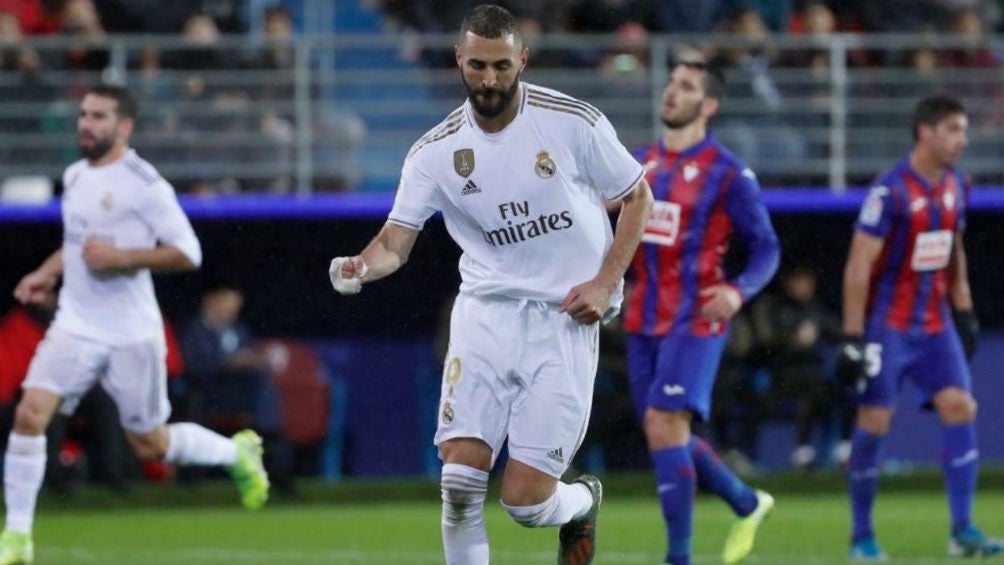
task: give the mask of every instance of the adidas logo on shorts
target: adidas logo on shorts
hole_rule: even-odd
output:
[[[471,180],[468,181],[462,190],[461,195],[467,195],[475,193],[479,193],[483,191]]]
[[[547,452],[546,457],[556,462],[560,463],[564,463],[563,456],[562,448],[558,447]]]

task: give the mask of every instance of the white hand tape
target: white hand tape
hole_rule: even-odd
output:
[[[343,264],[352,259],[349,257],[335,257],[331,262],[329,269],[329,275],[333,288],[339,293],[345,295],[356,294],[360,292],[362,284],[361,279],[366,273],[368,269],[365,263],[362,263],[362,267],[361,271],[356,277],[348,278],[343,278],[341,273]]]

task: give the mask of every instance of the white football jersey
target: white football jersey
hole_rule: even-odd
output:
[[[151,249],[160,243],[178,248],[197,266],[202,258],[200,245],[190,223],[179,205],[173,187],[161,177],[154,167],[130,149],[124,157],[108,165],[93,168],[85,158],[69,166],[63,176],[64,195],[62,200],[63,238],[63,284],[59,295],[58,308],[53,324],[69,332],[114,345],[135,343],[163,334],[162,321],[149,268],[121,274],[98,274],[89,270],[83,260],[83,245],[90,238],[106,239],[117,248],[134,249]]]
[[[607,118],[593,106],[556,91],[524,83],[520,89],[519,108],[515,119],[498,133],[486,133],[476,124],[469,100],[414,144],[405,160],[399,187],[388,222],[418,230],[437,211],[441,211],[448,231],[463,251],[459,266],[462,279],[460,291],[478,296],[493,296],[561,303],[571,288],[596,276],[614,236],[603,199],[618,200],[630,192],[643,176],[642,167],[621,144]],[[611,307],[620,308],[620,290],[611,298]]]

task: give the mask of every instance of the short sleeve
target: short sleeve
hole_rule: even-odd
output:
[[[884,238],[890,233],[894,211],[894,201],[891,189],[885,186],[878,185],[871,188],[863,203],[855,225],[857,229],[876,237]]]
[[[620,142],[612,125],[605,116],[601,116],[598,122],[587,130],[588,140],[584,162],[585,169],[594,187],[608,200],[617,200],[625,196],[637,185],[643,174],[643,168]]]
[[[173,187],[165,179],[159,179],[153,183],[143,188],[144,197],[140,204],[140,213],[145,223],[151,227],[158,242],[177,248],[196,266],[202,265],[202,252],[201,247],[189,220],[180,206]]]
[[[388,217],[388,221],[412,229],[421,230],[428,218],[441,208],[438,197],[437,184],[431,177],[418,167],[412,159],[406,159],[392,209]]]

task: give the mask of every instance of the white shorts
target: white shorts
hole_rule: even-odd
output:
[[[50,391],[63,397],[60,413],[72,414],[81,398],[99,381],[116,403],[123,428],[133,433],[148,433],[166,422],[171,412],[167,395],[166,346],[162,337],[123,346],[113,346],[99,342],[56,328],[50,328],[36,350],[22,388]]]
[[[599,324],[581,325],[553,305],[540,302],[481,298],[463,294],[457,297],[452,313],[449,350],[445,361],[435,445],[454,438],[476,438],[485,441],[493,451],[493,463],[507,435],[510,457],[559,479],[566,470],[584,437],[589,418],[598,357]]]

